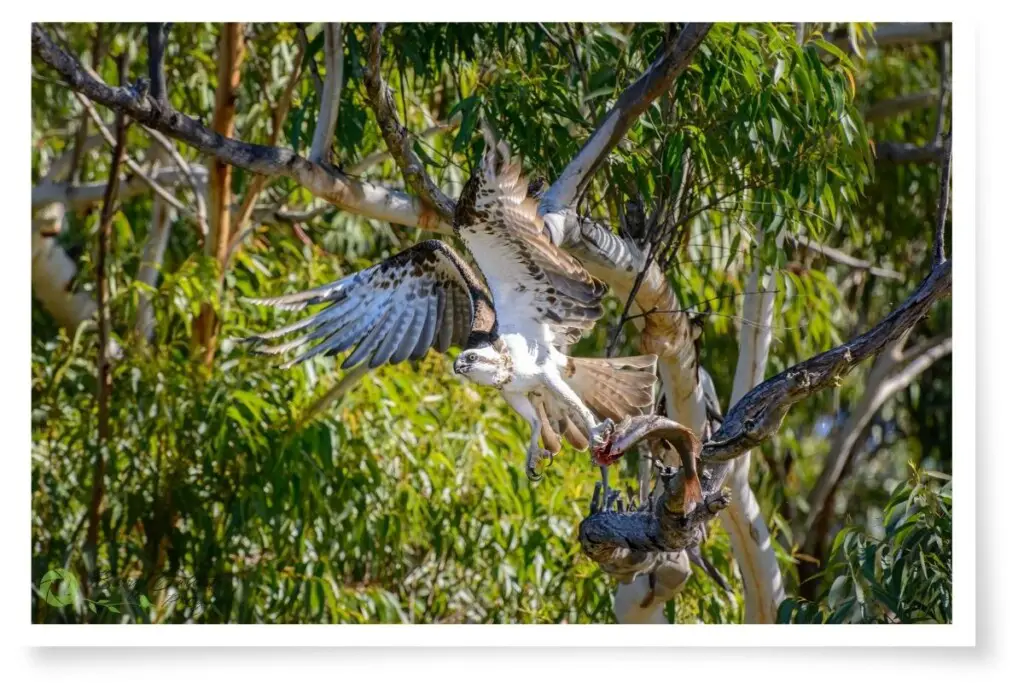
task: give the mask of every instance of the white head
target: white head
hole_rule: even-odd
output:
[[[506,352],[500,351],[492,345],[486,345],[481,347],[466,349],[456,358],[453,368],[455,373],[466,377],[475,383],[487,386],[500,386],[511,380],[512,370],[511,356]]]

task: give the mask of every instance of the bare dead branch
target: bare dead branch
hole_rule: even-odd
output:
[[[923,318],[934,302],[948,294],[951,289],[951,267],[948,261],[936,266],[909,298],[872,329],[848,342],[794,366],[757,386],[729,411],[723,424],[705,445],[704,458],[709,462],[728,460],[758,445],[776,432],[791,405],[825,388],[838,384],[852,368],[878,352]]]
[[[368,43],[367,68],[364,80],[368,96],[368,103],[373,111],[388,149],[398,165],[409,188],[439,215],[450,216],[454,213],[455,202],[444,194],[428,176],[425,168],[413,149],[409,131],[399,123],[397,111],[392,93],[381,73],[381,46],[384,24],[378,22],[371,30]]]
[[[567,207],[575,207],[598,167],[650,104],[674,83],[679,74],[690,64],[699,46],[711,28],[710,23],[688,23],[660,57],[652,63],[645,73],[622,93],[614,106],[602,120],[580,151],[542,198],[540,213],[544,214],[561,210]]]
[[[369,218],[445,233],[451,232],[450,215],[440,215],[418,198],[371,183],[353,180],[326,167],[312,162],[288,149],[252,144],[218,134],[209,128],[131,87],[114,88],[87,74],[76,59],[54,44],[39,25],[33,24],[32,29],[33,54],[60,74],[72,89],[93,101],[123,112],[137,121],[234,166],[269,177],[287,177],[339,207]]]

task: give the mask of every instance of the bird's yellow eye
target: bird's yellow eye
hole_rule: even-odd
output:
[[[472,363],[472,362],[476,362],[478,357],[476,353],[471,353],[467,355],[467,360]]]

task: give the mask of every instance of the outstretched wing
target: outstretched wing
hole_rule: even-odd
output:
[[[308,318],[273,331],[254,335],[245,340],[255,342],[254,351],[263,354],[284,354],[313,341],[318,343],[285,364],[289,367],[318,355],[334,355],[353,348],[342,367],[347,369],[367,362],[370,369],[386,364],[422,358],[430,347],[443,352],[452,345],[465,347],[474,335],[493,336],[496,326],[494,311],[488,296],[465,262],[447,245],[437,240],[430,240],[411,247],[380,263],[336,282],[311,290],[278,297],[249,300],[255,303],[290,310],[299,310],[322,302],[330,304]],[[297,332],[302,334],[288,342],[268,347],[263,343]]]
[[[578,260],[553,244],[537,211],[537,203],[528,194],[528,183],[520,174],[520,164],[511,160],[506,143],[496,144],[490,131],[484,127],[486,146],[484,157],[463,190],[456,208],[453,224],[459,236],[467,245],[484,276],[491,292],[502,332],[515,331],[534,338],[543,338],[545,325],[555,331],[556,341],[561,344],[573,343],[602,316],[601,300],[607,289],[606,285],[592,276]]]

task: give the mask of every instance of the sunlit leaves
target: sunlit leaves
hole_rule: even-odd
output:
[[[789,598],[779,609],[780,623],[949,623],[952,618],[952,548],[951,544],[952,500],[951,486],[939,483],[947,476],[915,473],[915,477],[895,488],[884,512],[884,536],[876,538],[861,528],[845,527],[835,537],[828,566],[824,572],[827,590],[818,603]]]

